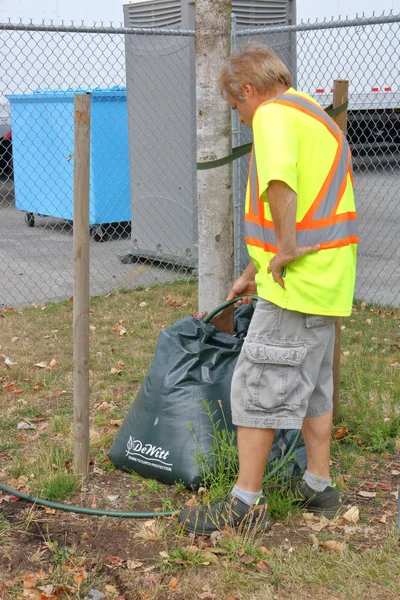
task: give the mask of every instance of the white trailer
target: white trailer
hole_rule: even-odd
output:
[[[381,24],[362,27],[336,28],[297,32],[297,87],[311,94],[325,107],[332,103],[332,83],[334,79],[349,79],[349,93],[348,134],[354,155],[369,155],[386,153],[386,157],[399,150],[400,144],[400,75],[399,71],[400,61],[398,39],[400,24]],[[321,23],[332,21],[352,20],[358,17],[378,17],[400,14],[400,0],[326,0],[319,2],[312,0],[297,0],[297,24],[315,23],[316,19]]]

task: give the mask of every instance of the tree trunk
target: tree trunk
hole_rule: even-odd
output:
[[[230,34],[231,0],[196,0],[196,29],[195,38],[196,60],[196,103],[197,125],[197,162],[204,162],[227,156],[231,151],[231,109],[229,103],[222,100],[217,89],[217,79],[222,62],[230,53]],[[208,313],[213,308],[225,300],[233,282],[233,219],[232,196],[232,169],[230,164],[218,168],[198,171],[197,179],[198,201],[199,265],[199,314]],[[233,330],[229,325],[225,330]],[[228,321],[233,321],[231,315]]]

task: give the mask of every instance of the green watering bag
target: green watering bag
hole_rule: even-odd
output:
[[[212,471],[213,430],[225,428],[233,432],[230,407],[230,390],[233,371],[254,310],[253,305],[243,305],[234,310],[234,336],[217,330],[214,325],[194,317],[186,317],[170,327],[161,331],[152,364],[112,445],[109,456],[116,467],[167,483],[182,482],[189,488],[196,489],[201,483],[201,470],[198,455],[208,462]],[[295,430],[277,430],[268,461],[273,461],[284,456],[297,434]],[[306,464],[305,446],[302,441],[285,467],[286,475],[299,474]]]

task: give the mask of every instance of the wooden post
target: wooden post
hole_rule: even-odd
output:
[[[333,364],[333,418],[336,419],[338,415],[340,398],[340,372],[341,350],[341,319],[337,318],[335,322],[335,340]],[[334,80],[333,97],[333,109],[348,102],[348,88],[349,82],[346,80]],[[347,108],[333,118],[344,133],[347,133]]]
[[[73,231],[74,271],[73,311],[73,361],[74,425],[74,458],[76,473],[83,477],[88,474],[89,464],[89,314],[89,189],[90,167],[90,102],[91,98],[89,94],[75,94],[74,99],[74,208]]]

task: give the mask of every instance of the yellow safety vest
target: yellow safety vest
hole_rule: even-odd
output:
[[[296,222],[297,245],[301,246],[320,244],[321,251],[328,250],[332,252],[341,247],[358,244],[357,229],[357,220],[353,198],[349,204],[349,211],[336,213],[347,187],[349,178],[352,185],[351,153],[345,136],[337,125],[318,104],[302,95],[285,93],[262,104],[274,103],[302,112],[322,124],[337,143],[336,154],[321,188],[309,206],[301,206],[303,199],[298,195],[298,204],[301,208],[300,213],[305,215]],[[274,224],[272,220],[265,217],[265,203],[260,198],[257,170],[257,157],[253,146],[250,160],[248,190],[248,199],[245,214],[245,237],[250,257],[256,256],[256,263],[260,263],[260,250],[265,251],[268,264],[272,254],[278,253]],[[297,299],[285,296],[282,291],[272,287],[279,285],[272,282],[268,292],[259,294],[285,308],[317,314],[347,315],[351,310],[351,301],[347,293],[347,301],[340,306],[332,307],[331,313],[326,302],[322,300],[320,311],[317,303],[308,307],[306,301],[303,306],[300,293]],[[298,259],[310,265],[314,254]],[[329,268],[331,272],[335,269],[335,261],[329,260]],[[329,279],[329,272],[321,273],[323,280]],[[355,251],[350,255],[355,263]],[[263,269],[269,266],[261,260]],[[321,281],[321,294],[325,285]],[[338,281],[337,273],[333,280]],[[338,263],[339,270],[344,267]]]

